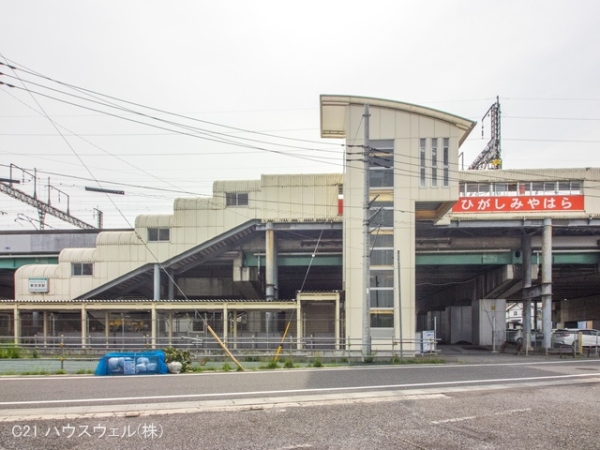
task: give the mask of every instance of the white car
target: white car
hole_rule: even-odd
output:
[[[512,329],[506,330],[506,341],[515,343],[522,346],[524,335],[522,327],[517,329]],[[537,340],[543,339],[543,334],[536,330],[531,330],[530,339],[530,344],[534,346]]]
[[[563,329],[558,329],[553,332],[552,337],[552,346],[557,347],[562,345],[566,345],[578,347],[579,343],[580,335],[582,340],[583,347],[593,347],[600,346],[600,331],[593,329],[578,329],[567,328]]]

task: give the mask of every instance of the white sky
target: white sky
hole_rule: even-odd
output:
[[[103,210],[105,228],[133,227],[135,216],[142,213],[171,213],[174,197],[211,194],[213,181],[220,179],[258,179],[262,173],[305,173],[342,172],[341,142],[319,139],[319,94],[347,94],[396,100],[432,107],[480,122],[461,149],[468,167],[489,140],[489,122],[484,140],[481,136],[481,118],[499,95],[502,113],[502,149],[505,168],[586,167],[600,166],[600,26],[600,4],[597,0],[561,1],[513,0],[351,1],[128,1],[0,0],[2,23],[0,30],[0,61],[18,66],[17,72],[0,65],[0,81],[20,87],[0,86],[0,177],[9,178],[9,164],[38,173],[38,197],[47,202],[47,180],[70,196],[70,214],[94,225],[93,208]],[[81,98],[69,97],[49,88],[90,99],[90,95],[27,72],[117,98],[208,122],[287,138],[283,139],[216,126],[120,103],[128,108],[174,122],[165,124],[127,112],[101,107]],[[37,210],[0,193],[0,229],[34,229]],[[245,147],[202,139],[205,130],[228,134],[210,137],[244,142]],[[125,197],[86,192],[84,186],[124,190]],[[66,210],[65,196],[52,190],[51,204]],[[58,229],[73,227],[48,215],[47,224]],[[121,116],[116,117],[66,104],[64,100]],[[55,100],[25,91],[22,87],[62,99]],[[33,195],[31,181],[17,187]],[[137,120],[167,128],[161,129],[129,121]],[[15,169],[13,179],[22,177]]]

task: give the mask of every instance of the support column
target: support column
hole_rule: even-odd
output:
[[[296,324],[297,332],[297,350],[301,350],[303,347],[303,336],[302,317],[301,300],[297,298]]]
[[[233,330],[232,329],[233,338],[233,348],[236,349],[237,349],[237,311],[233,311],[232,313],[233,319],[233,326],[232,324]]]
[[[104,317],[105,327],[105,340],[107,349],[109,347],[110,329],[110,323],[109,325],[110,319],[110,313],[109,311],[105,311]]]
[[[168,313],[168,328],[169,326],[168,335],[168,345],[171,346],[172,346],[173,331],[173,313],[174,312],[170,311]]]
[[[81,310],[81,342],[82,348],[85,348],[87,344],[88,332],[88,326],[86,305],[82,303]]]
[[[160,290],[160,264],[156,263],[154,265],[154,287],[153,291],[154,293],[154,297],[153,295],[154,300],[160,300],[161,295]]]
[[[551,340],[552,324],[551,320],[552,302],[552,223],[549,217],[544,220],[544,226],[542,244],[542,327],[544,339],[544,348],[548,351],[551,347]]]
[[[45,349],[47,346],[48,326],[48,313],[47,311],[43,311],[43,345]]]
[[[335,350],[339,350],[340,348],[340,300],[339,293],[338,293],[335,300],[335,309],[334,318],[335,322],[334,326],[335,340]]]
[[[228,339],[228,308],[227,304],[224,304],[223,309],[223,342],[226,346],[227,345]]]
[[[169,300],[173,300],[175,296],[175,285],[174,278],[175,276],[173,272],[171,272],[169,277],[168,278],[168,298]]]
[[[14,306],[13,315],[14,313],[13,319],[13,323],[14,341],[15,345],[19,345],[20,343],[21,326],[20,319],[20,315],[19,310],[17,305]]]
[[[266,251],[265,260],[266,294],[266,301],[278,300],[277,259],[277,248],[275,236],[275,233],[272,222],[267,222],[266,226],[265,245],[265,253]]]
[[[532,257],[531,248],[531,235],[523,235],[521,241],[522,262],[523,276],[523,284],[522,288],[525,293],[527,289],[531,287],[532,283],[531,262]],[[531,341],[527,342],[526,340],[526,336],[531,336],[532,326],[532,310],[531,308],[532,304],[531,300],[528,296],[523,298],[523,336],[525,347],[525,349],[529,349]]]
[[[156,303],[154,302],[152,303],[151,316],[151,345],[152,349],[156,349],[157,331],[157,314]]]

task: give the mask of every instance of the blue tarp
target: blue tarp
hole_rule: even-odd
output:
[[[120,352],[108,353],[101,358],[96,369],[95,374],[100,376],[111,375],[163,374],[169,372],[165,362],[165,354],[161,349],[156,351],[136,352]]]

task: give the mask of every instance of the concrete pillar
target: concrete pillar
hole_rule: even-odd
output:
[[[154,302],[152,303],[151,316],[151,345],[152,349],[156,349],[157,331],[157,314],[156,303]]]
[[[16,345],[20,344],[21,340],[20,339],[21,329],[20,316],[18,306],[15,304],[13,312],[13,323],[14,341]]]
[[[265,259],[266,295],[266,301],[278,300],[277,259],[277,246],[272,222],[267,222],[265,241],[265,250],[266,254]]]
[[[522,265],[523,274],[523,289],[530,288],[532,284],[531,261],[532,257],[531,246],[531,235],[524,235],[521,239]],[[525,296],[523,300],[523,329],[524,343],[528,349],[530,342],[525,342],[525,337],[531,335],[532,327],[532,312],[531,308],[532,304],[530,297]]]
[[[48,313],[47,311],[43,311],[43,345],[45,349],[47,346],[48,326]]]
[[[87,344],[88,334],[88,325],[87,314],[86,305],[83,303],[81,307],[81,342],[82,348],[85,348]]]
[[[233,328],[232,332],[233,338],[233,348],[236,349],[237,349],[237,311],[233,311],[232,313],[233,319],[233,323],[232,328]]]
[[[223,309],[223,342],[226,346],[227,345],[228,337],[228,308],[227,304],[224,304]]]
[[[105,339],[107,349],[109,345],[110,329],[110,324],[109,326],[110,318],[110,313],[109,311],[105,311],[104,317],[105,329]]]
[[[544,339],[544,348],[548,351],[551,347],[551,340],[552,324],[551,320],[552,302],[552,223],[549,217],[544,220],[544,225],[542,243],[542,327]]]
[[[170,311],[168,313],[168,345],[171,346],[172,346],[173,331],[173,313],[174,312]]]
[[[335,342],[335,350],[339,350],[340,348],[340,303],[339,292],[335,300],[335,307],[334,318],[335,322],[334,326]]]
[[[175,296],[175,283],[174,278],[175,276],[173,272],[171,272],[169,277],[168,278],[168,298],[169,300],[173,300]]]
[[[156,263],[154,265],[154,297],[153,295],[154,300],[160,300],[161,295],[160,290],[160,264]]]
[[[303,336],[302,317],[301,300],[297,298],[297,312],[296,316],[297,338],[297,349],[300,350],[303,348]]]

